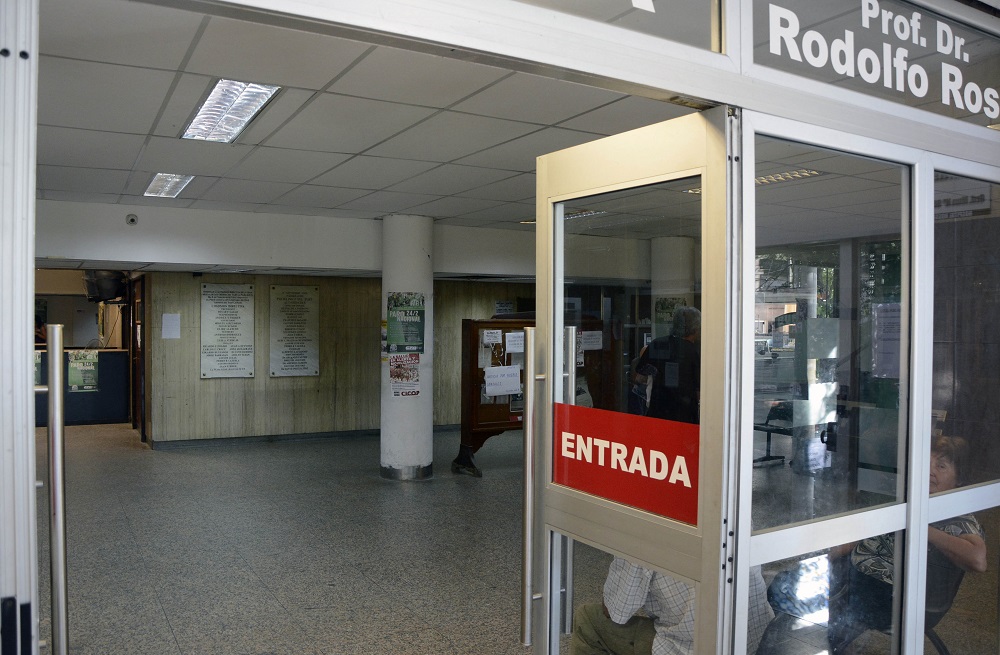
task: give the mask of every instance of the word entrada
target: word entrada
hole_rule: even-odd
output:
[[[561,454],[564,458],[576,460],[639,475],[655,480],[665,480],[669,483],[680,484],[688,488],[692,487],[686,460],[683,456],[675,456],[671,467],[667,455],[659,451],[651,449],[647,451],[640,447],[629,448],[625,444],[563,431],[561,435]]]

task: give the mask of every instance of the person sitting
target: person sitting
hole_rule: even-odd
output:
[[[617,557],[612,561],[604,586],[602,603],[582,605],[576,610],[570,648],[571,655],[688,655],[693,653],[695,596],[691,586],[666,574],[659,573]],[[754,652],[767,625],[774,615],[766,599],[766,589],[759,567],[752,567],[750,573],[750,596],[748,652]]]
[[[891,628],[893,609],[895,534],[888,533],[843,546],[831,552],[832,559],[849,557],[841,568],[846,571],[846,579],[835,586],[844,590],[837,598],[831,599],[828,638],[832,654],[843,653],[858,636],[868,629],[885,631]],[[970,514],[931,524],[928,531],[927,599],[944,589],[955,591],[964,572],[984,572],[987,567],[987,551],[983,530],[975,517]],[[938,436],[932,440],[930,479],[930,494],[946,491],[963,485],[968,452],[967,442],[959,437]]]

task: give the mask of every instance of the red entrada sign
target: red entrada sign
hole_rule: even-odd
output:
[[[693,525],[697,525],[699,452],[699,426],[636,415],[555,403],[554,412],[553,481],[558,484]]]

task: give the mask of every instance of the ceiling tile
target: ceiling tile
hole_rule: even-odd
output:
[[[44,200],[92,203],[113,204],[117,202],[119,198],[118,194],[91,193],[76,191],[48,190],[36,190],[36,198]]]
[[[340,209],[350,210],[355,209],[363,211],[378,211],[386,213],[398,212],[414,206],[434,200],[437,196],[407,193],[398,193],[386,191],[376,191],[368,195],[342,205]]]
[[[186,67],[186,71],[240,80],[317,90],[326,86],[331,80],[371,46],[357,42],[308,32],[275,27],[213,16],[209,22]]]
[[[450,164],[446,164],[439,167],[413,177],[389,189],[395,191],[433,194],[442,195],[452,195],[491,183],[511,176],[510,171],[470,166],[465,166]]]
[[[270,136],[275,131],[288,121],[293,119],[295,115],[317,92],[299,89],[283,88],[266,104],[264,108],[251,122],[238,137],[236,142],[243,144],[259,144],[265,142]]]
[[[229,176],[240,179],[282,182],[304,183],[350,158],[347,154],[292,150],[264,147],[257,147],[233,169],[228,172]]]
[[[361,155],[353,158],[326,174],[312,181],[312,183],[374,190],[390,186],[437,166],[437,163],[414,160],[409,160],[367,156]]]
[[[615,134],[664,121],[695,112],[695,110],[682,106],[641,97],[630,96],[560,123],[560,127],[592,132],[605,135]]]
[[[423,204],[410,207],[406,210],[414,214],[438,217],[456,216],[483,209],[496,205],[497,201],[469,198],[446,197]]]
[[[200,104],[208,95],[210,88],[214,85],[215,79],[207,76],[190,74],[179,74],[180,76],[174,89],[170,94],[154,129],[153,134],[172,138],[180,138]]]
[[[374,50],[339,79],[329,90],[333,92],[376,99],[445,108],[510,73],[506,70],[480,64],[382,46]]]
[[[83,168],[44,166],[38,166],[36,183],[38,189],[68,191],[81,191],[89,193],[104,193],[117,194],[122,192],[128,180],[129,172],[122,170],[92,169]]]
[[[457,194],[466,197],[480,198],[503,201],[518,201],[531,200],[535,197],[536,189],[536,176],[532,173],[521,173],[505,179]]]
[[[535,170],[536,160],[538,156],[601,138],[593,134],[558,128],[546,128],[534,133],[458,160],[457,163],[482,166],[489,166],[517,171],[529,172]]]
[[[453,110],[513,120],[543,124],[553,124],[624,97],[622,94],[568,82],[522,73],[517,73],[480,92],[455,106]],[[525,102],[524,98],[531,98],[531,102]]]
[[[129,170],[133,166],[145,140],[145,136],[137,135],[109,133],[86,130],[39,125],[37,139],[37,163],[57,165]]]
[[[528,124],[444,111],[405,132],[370,150],[367,154],[412,159],[423,159],[432,161],[447,162],[524,135],[538,128]]]
[[[143,170],[177,174],[221,176],[234,166],[252,150],[251,146],[216,143],[195,140],[152,137],[137,166]]]
[[[302,185],[282,196],[277,200],[280,204],[297,207],[312,205],[319,208],[333,208],[368,194],[368,190],[342,188],[329,186]]]
[[[524,203],[507,203],[463,214],[463,217],[480,220],[493,222],[502,221],[510,221],[535,220],[535,208],[534,204]]]
[[[121,0],[40,0],[39,5],[39,47],[42,54],[170,70],[175,70],[179,67],[202,20],[202,16],[196,13],[171,9],[144,3]]]
[[[362,151],[392,136],[434,113],[433,109],[331,94],[321,94],[308,104],[295,118],[272,135],[266,143],[270,146],[307,150],[317,150],[335,152],[357,152]]]
[[[293,184],[247,180],[221,179],[201,196],[202,200],[229,202],[267,203],[272,201],[295,188]]]
[[[38,102],[38,120],[40,124],[91,129],[102,129],[114,132],[146,134],[150,130],[170,88],[174,76],[172,72],[156,71],[134,67],[43,57],[39,67]]]

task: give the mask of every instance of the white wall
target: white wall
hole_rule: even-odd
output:
[[[172,264],[178,268],[217,265],[239,268],[318,269],[345,272],[364,272],[377,276],[382,267],[381,254],[382,222],[378,220],[284,215],[48,201],[40,200],[37,209],[36,257],[43,268],[45,258],[79,260],[89,268],[114,269],[117,262]],[[436,274],[532,277],[535,271],[535,232],[529,231],[437,225],[434,229],[434,270]],[[594,243],[576,260],[567,262],[568,275],[597,278],[648,279],[649,247],[645,241],[578,237]],[[136,213],[139,222],[133,226],[125,224],[126,214]],[[634,262],[634,270],[622,270],[622,262]]]

